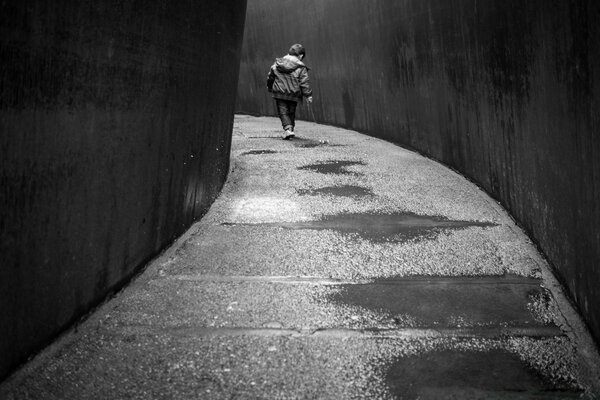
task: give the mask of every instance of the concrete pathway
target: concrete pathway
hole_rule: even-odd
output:
[[[288,142],[280,139],[277,119],[238,116],[234,127],[231,172],[224,190],[207,215],[120,293],[0,386],[1,399],[315,399],[373,398],[378,399],[536,399],[593,398],[600,393],[597,350],[535,248],[502,208],[462,176],[432,161],[388,143],[347,130],[301,122],[297,128],[298,137]]]

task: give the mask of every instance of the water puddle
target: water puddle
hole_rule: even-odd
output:
[[[351,213],[326,216],[320,220],[312,221],[244,224],[230,223],[225,223],[221,225],[241,225],[270,226],[293,230],[333,230],[347,235],[356,236],[376,243],[395,242],[405,242],[413,240],[435,239],[441,232],[472,227],[492,227],[497,225],[489,222],[469,221],[457,221],[449,220],[443,217],[431,216],[422,216],[410,213],[381,214],[365,213]]]
[[[316,172],[324,174],[343,174],[362,175],[359,173],[348,170],[348,167],[359,165],[367,165],[361,161],[333,160],[332,160],[313,164],[304,166],[297,168],[300,170],[307,170]]]
[[[541,280],[532,278],[512,276],[487,277],[403,277],[382,279],[367,283],[338,285],[329,295],[327,300],[333,304],[350,305],[382,314],[401,327],[440,328],[456,328],[494,326],[535,328],[554,325],[551,321],[543,322],[531,307],[531,298],[542,293]],[[410,321],[410,325],[404,326],[406,321]]]
[[[491,399],[520,398],[558,399],[567,398],[578,398],[581,394],[568,384],[560,382],[552,382],[530,366],[517,355],[502,349],[492,349],[487,351],[468,351],[450,350],[434,351],[414,356],[398,358],[388,368],[385,379],[391,394],[403,399],[465,399]]]
[[[252,151],[248,151],[241,154],[242,156],[249,155],[257,155],[270,154],[274,154],[278,152],[271,150],[250,150]]]
[[[295,146],[301,148],[314,148],[323,146],[332,147],[341,147],[345,145],[332,144],[326,139],[322,139],[318,140],[305,138],[296,137],[292,139]]]
[[[496,225],[491,223],[474,221],[454,221],[439,217],[422,216],[410,213],[383,214],[361,213],[351,213],[327,216],[320,220],[289,223],[262,224],[278,226],[289,229],[335,230],[344,234],[357,235],[361,238],[375,242],[397,242],[418,239],[433,239],[443,231],[468,228],[469,227],[490,227]]]
[[[308,195],[312,196],[325,195],[341,197],[361,197],[374,196],[373,192],[368,188],[363,187],[359,186],[349,185],[344,185],[340,186],[333,186],[325,187],[317,189],[298,189],[297,192],[300,195]]]

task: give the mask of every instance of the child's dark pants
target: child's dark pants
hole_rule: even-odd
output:
[[[297,103],[296,101],[287,100],[279,99],[275,99],[277,110],[278,115],[280,119],[284,130],[289,130],[293,131],[295,126],[295,114]]]

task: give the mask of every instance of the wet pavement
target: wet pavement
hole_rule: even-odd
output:
[[[348,213],[343,214],[322,216],[320,220],[285,223],[262,223],[263,226],[273,226],[288,229],[328,230],[348,234],[354,234],[372,242],[420,240],[428,238],[434,238],[436,234],[446,230],[466,228],[472,226],[495,226],[491,223],[472,221],[453,221],[438,217],[430,217],[407,213],[395,214]],[[225,225],[237,225],[233,223],[225,223]]]
[[[301,195],[326,195],[348,197],[357,197],[374,196],[373,192],[369,189],[364,187],[351,185],[344,185],[340,186],[332,186],[315,189],[311,190],[303,189],[298,189],[297,193]]]
[[[207,215],[151,264],[127,287],[0,385],[1,399],[257,399],[297,398],[302,399],[533,399],[600,398],[600,369],[597,349],[536,248],[500,206],[460,175],[426,158],[383,141],[338,128],[299,122],[295,140],[280,140],[277,119],[237,116],[233,133],[232,164],[228,182]]]

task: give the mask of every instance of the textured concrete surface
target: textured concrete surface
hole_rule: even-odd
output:
[[[8,379],[0,388],[0,399],[118,398],[147,399],[181,398],[250,399],[259,398],[520,399],[597,398],[600,393],[598,352],[581,322],[535,248],[502,208],[466,179],[436,163],[391,144],[344,129],[299,122],[296,140],[280,140],[277,119],[238,116],[234,127],[231,171],[224,189],[206,216],[140,274],[130,285]],[[408,237],[389,228],[394,223],[412,231]],[[439,222],[464,221],[458,226]],[[327,169],[307,167],[327,164]],[[350,219],[332,218],[352,214]]]

